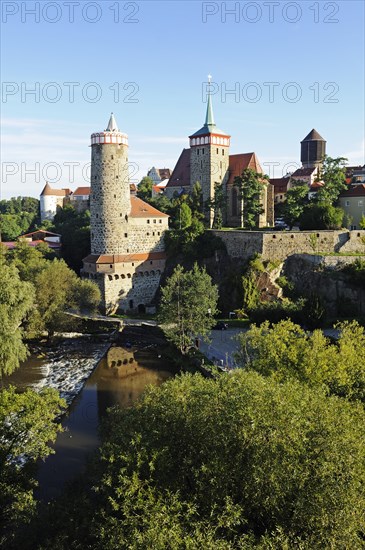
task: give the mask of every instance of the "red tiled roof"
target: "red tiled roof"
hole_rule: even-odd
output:
[[[324,183],[322,182],[317,181],[313,182],[310,186],[310,189],[316,189],[320,188],[324,186]]]
[[[56,233],[45,230],[39,229],[32,232],[25,234],[21,235],[20,238],[24,238],[32,236],[41,233],[46,235],[44,236],[50,235],[54,236],[61,237],[61,234]]]
[[[252,153],[229,155],[229,170],[230,174],[229,177],[228,184],[234,184],[234,178],[241,175],[243,171],[248,168],[254,170],[259,173],[263,173],[262,168],[256,155],[253,151]]]
[[[281,178],[274,178],[270,179],[270,185],[271,183],[274,187],[274,192],[278,193],[281,192],[286,192],[287,190],[288,183],[290,178],[288,177],[283,177]]]
[[[166,259],[166,252],[152,252],[150,253],[138,253],[134,254],[114,255],[95,255],[91,254],[84,258],[83,262],[86,263],[104,264],[121,263],[125,263],[137,261],[154,260],[161,260]]]
[[[154,193],[159,194],[163,192],[164,187],[159,186],[155,185],[152,188]]]
[[[190,149],[183,149],[183,150],[174,168],[168,183],[166,187],[183,187],[190,186]]]
[[[345,191],[340,194],[340,198],[354,197],[365,196],[365,184],[357,184],[359,185],[354,185],[349,188],[349,189]]]
[[[74,191],[73,195],[90,195],[91,190],[90,186],[86,186],[84,187],[79,187]]]
[[[136,196],[131,196],[131,211],[130,216],[133,218],[144,218],[153,217],[166,218],[169,216],[166,214],[161,212],[152,206]]]
[[[41,196],[63,196],[61,197],[67,196],[71,194],[71,190],[69,188],[59,189],[54,189],[49,186],[48,181],[41,192]]]
[[[313,168],[300,168],[295,171],[291,176],[291,178],[297,178],[301,176],[310,176],[318,169],[315,167],[311,167]]]

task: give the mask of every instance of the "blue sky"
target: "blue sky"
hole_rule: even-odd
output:
[[[1,38],[2,95],[1,106],[2,130],[2,199],[17,195],[38,196],[47,178],[54,187],[72,187],[87,185],[90,155],[89,140],[91,132],[105,129],[111,110],[115,113],[120,129],[129,135],[132,180],[139,180],[151,166],[173,167],[183,147],[189,146],[187,136],[201,127],[204,121],[206,105],[203,91],[209,73],[213,74],[214,88],[213,104],[217,126],[231,134],[231,153],[256,152],[266,172],[277,177],[299,163],[300,142],[314,126],[327,141],[327,153],[332,156],[348,156],[350,164],[364,163],[364,3],[360,1],[241,2],[159,1],[64,1],[16,2],[3,0]]]

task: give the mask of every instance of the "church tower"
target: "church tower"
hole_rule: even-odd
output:
[[[119,131],[115,118],[112,112],[107,128],[104,132],[95,133],[91,135],[91,183],[90,204],[91,222],[91,254],[108,254],[112,255],[126,253],[128,244],[124,236],[131,208],[130,190],[128,168],[128,136]]]
[[[209,88],[206,116],[205,123],[202,128],[189,137],[190,141],[190,181],[192,186],[198,181],[201,183],[204,203],[214,198],[216,185],[222,185],[224,197],[226,194],[226,186],[228,178],[229,160],[230,135],[217,128],[214,120],[211,93]],[[213,210],[208,210],[206,217],[210,227],[212,227],[214,214]],[[209,75],[209,85],[211,81],[211,77]]]
[[[314,128],[304,139],[301,143],[301,160],[303,168],[316,168],[321,166],[324,157],[326,153],[326,142],[319,134]]]

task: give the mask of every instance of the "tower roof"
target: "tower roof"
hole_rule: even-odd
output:
[[[318,132],[314,129],[310,130],[312,131],[301,141],[325,141]]]
[[[216,134],[225,136],[229,136],[227,133],[219,129],[215,124],[213,110],[211,94],[210,85],[209,87],[208,93],[207,108],[205,122],[204,126],[199,130],[190,136],[188,137],[194,137],[202,135],[212,134]],[[210,75],[209,78],[209,85],[210,83]]]
[[[112,111],[108,124],[108,125],[105,131],[110,132],[119,132],[119,129],[113,113]]]

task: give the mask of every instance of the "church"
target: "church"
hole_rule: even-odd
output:
[[[243,223],[242,214],[242,200],[234,183],[234,179],[242,174],[243,170],[248,168],[263,174],[257,155],[253,152],[230,155],[230,144],[231,136],[217,127],[214,117],[211,95],[209,91],[205,122],[203,127],[189,137],[190,147],[183,150],[175,166],[165,190],[165,194],[170,198],[183,192],[189,193],[197,181],[202,185],[203,202],[214,199],[216,186],[221,186],[226,200],[225,216],[223,221],[224,225],[232,227],[242,227]],[[274,226],[274,188],[267,182],[263,180],[261,199],[263,213],[258,218],[258,227]],[[212,228],[214,213],[211,209],[207,214],[208,226]]]

